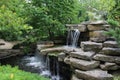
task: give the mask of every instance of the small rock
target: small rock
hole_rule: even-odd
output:
[[[75,70],[75,73],[78,78],[81,78],[85,80],[113,80],[113,76],[112,75],[107,73],[107,71],[104,71],[96,69],[94,70],[87,71]]]
[[[66,64],[70,64],[70,58],[68,57],[67,56],[64,60],[64,61]]]
[[[58,61],[64,61],[64,60],[66,56],[66,54],[62,52],[58,54]]]

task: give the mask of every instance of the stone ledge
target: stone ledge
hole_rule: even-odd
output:
[[[106,41],[103,43],[103,47],[107,47],[114,48],[118,48],[119,47],[116,41]]]
[[[93,56],[95,53],[93,52],[72,52],[71,51],[70,56],[73,57],[86,60],[91,60]]]
[[[120,56],[120,48],[107,48],[109,47],[105,48],[105,47],[98,53],[102,54],[114,56]]]
[[[76,68],[83,70],[90,70],[95,68],[99,66],[100,62],[98,61],[90,61],[82,60],[74,58],[70,58],[70,65]]]
[[[107,73],[107,71],[98,70],[96,69],[97,70],[84,71],[79,70],[75,70],[75,73],[78,78],[81,78],[85,80],[113,80],[113,76],[112,75]]]
[[[89,41],[84,41],[86,42],[81,42],[81,47],[83,51],[92,51],[97,52],[101,50],[102,48],[102,43],[98,43]]]
[[[110,56],[101,54],[97,54],[92,58],[99,61],[110,62],[111,62],[115,63],[120,64],[120,57],[116,56]]]

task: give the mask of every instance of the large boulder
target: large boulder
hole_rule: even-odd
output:
[[[85,80],[113,80],[113,76],[112,75],[107,73],[107,71],[104,71],[97,69],[88,71],[75,70],[76,77],[77,76],[79,78],[81,78]]]
[[[107,37],[104,33],[106,32],[102,30],[98,30],[100,31],[93,31],[89,32],[90,40],[96,42],[104,42],[107,38]]]
[[[116,41],[106,41],[103,43],[103,47],[106,47],[117,48],[119,47]]]
[[[70,56],[73,57],[86,60],[91,60],[93,56],[95,53],[93,52],[86,52],[80,51],[82,52],[72,52],[71,51]]]
[[[111,63],[107,62],[104,64],[100,65],[100,68],[104,70],[116,70],[120,68],[120,66],[119,66],[115,63]]]
[[[103,48],[99,53],[107,55],[118,56],[120,56],[120,48]]]
[[[81,70],[90,70],[95,68],[99,66],[100,62],[98,61],[90,61],[82,60],[74,58],[70,58],[70,62],[71,66],[72,66]]]
[[[81,47],[83,51],[90,51],[97,52],[101,50],[102,48],[102,43],[98,43],[89,41],[84,41],[86,42],[81,42]]]

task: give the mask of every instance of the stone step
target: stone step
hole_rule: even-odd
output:
[[[95,53],[93,52],[71,52],[70,55],[72,57],[78,58],[86,60],[91,60],[93,56]]]
[[[112,75],[107,73],[107,71],[104,71],[97,69],[88,71],[75,70],[76,77],[77,76],[79,78],[81,78],[85,80],[113,80],[113,76]]]
[[[117,48],[119,47],[116,41],[106,41],[103,43],[103,47],[106,47]]]
[[[115,63],[120,64],[120,57],[116,56],[110,56],[101,54],[97,54],[92,58],[99,61],[110,62],[111,62]]]
[[[84,41],[86,42],[81,42],[81,47],[83,51],[92,51],[97,52],[101,50],[102,48],[102,43],[98,43],[89,41]]]
[[[98,53],[102,54],[115,56],[120,56],[120,48],[110,48],[106,47],[108,48],[104,48]]]
[[[95,68],[99,66],[100,62],[98,61],[90,61],[82,60],[74,58],[69,58],[70,60],[69,59],[71,66],[72,66],[79,69],[84,70],[90,70]]]

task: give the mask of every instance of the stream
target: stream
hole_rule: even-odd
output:
[[[62,62],[59,62],[57,58],[57,57],[50,56],[46,56],[40,55],[38,52],[33,55],[18,56],[12,57],[5,59],[0,60],[1,65],[6,65],[8,64],[14,67],[14,66],[18,66],[19,68],[19,69],[29,72],[36,73],[43,76],[50,78],[50,80],[70,80],[70,75],[71,71],[70,70],[70,66]]]

